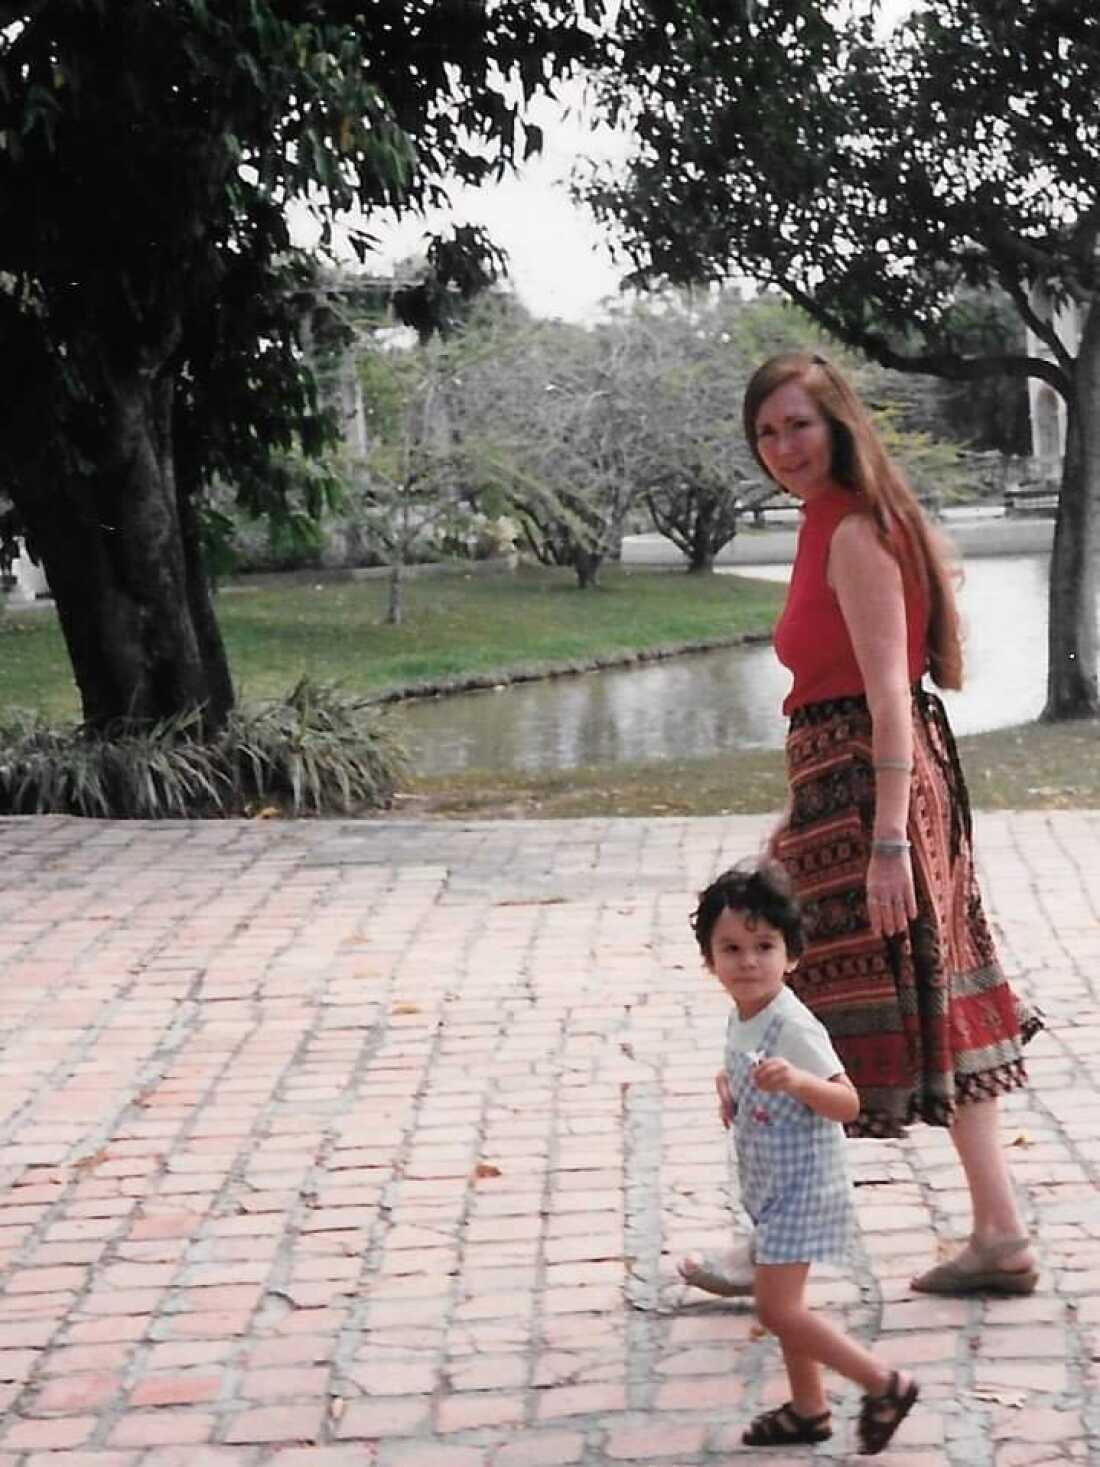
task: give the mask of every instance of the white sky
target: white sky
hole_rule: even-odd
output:
[[[425,236],[460,224],[479,223],[508,255],[510,285],[535,315],[588,321],[601,314],[601,303],[619,294],[619,280],[629,267],[625,261],[614,263],[604,235],[587,210],[571,202],[567,183],[577,160],[586,157],[614,162],[627,156],[629,140],[606,129],[593,129],[580,111],[580,87],[569,87],[562,90],[570,109],[545,100],[532,105],[530,117],[544,129],[544,151],[503,183],[479,189],[456,186],[452,191],[452,208],[386,228],[374,227],[381,246],[368,262],[370,268],[386,275],[400,259],[423,252]],[[913,0],[879,0],[880,24],[886,29],[910,10]],[[307,245],[317,234],[299,216],[295,236]]]
[[[570,111],[544,100],[531,107],[531,119],[544,128],[544,151],[521,168],[517,175],[491,187],[454,189],[454,210],[433,220],[436,227],[479,222],[509,257],[509,282],[525,305],[536,315],[588,320],[598,312],[601,300],[617,293],[620,276],[627,268],[614,265],[603,234],[587,210],[575,205],[569,197],[568,180],[577,160],[583,156],[614,160],[626,157],[629,140],[604,128],[595,131],[578,110],[579,93],[569,93]],[[385,258],[391,262],[422,248],[425,224],[409,221],[388,241]]]

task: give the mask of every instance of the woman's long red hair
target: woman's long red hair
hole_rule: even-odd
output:
[[[929,524],[902,472],[887,454],[868,413],[844,377],[829,361],[815,354],[796,352],[771,357],[756,370],[746,389],[743,406],[744,431],[751,450],[764,472],[768,473],[757,447],[756,423],[763,403],[778,388],[796,380],[816,403],[829,425],[832,438],[832,474],[834,481],[860,496],[885,548],[896,559],[904,575],[914,575],[928,601],[930,612],[928,636],[929,668],[933,681],[941,688],[960,689],[963,679],[962,639],[955,591],[956,571],[951,554],[942,536]]]

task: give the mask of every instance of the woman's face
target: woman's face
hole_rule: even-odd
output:
[[[832,481],[832,436],[828,422],[812,397],[796,379],[774,390],[762,403],[756,419],[757,451],[769,474],[788,492],[805,501],[815,497],[829,487]]]

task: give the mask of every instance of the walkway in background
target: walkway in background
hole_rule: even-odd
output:
[[[753,850],[763,829],[758,819],[498,823],[96,823],[50,818],[0,821],[0,1180],[0,1467],[609,1467],[626,1462],[691,1467],[765,1458],[737,1447],[744,1418],[783,1397],[776,1352],[744,1304],[693,1297],[672,1281],[672,1258],[727,1236],[725,1140],[712,1101],[726,1002],[701,972],[686,923],[694,891],[722,864]],[[1024,1301],[940,1301],[910,1296],[905,1281],[963,1221],[964,1196],[943,1133],[918,1128],[906,1142],[854,1145],[865,1253],[853,1274],[822,1274],[813,1291],[856,1332],[920,1373],[925,1398],[882,1461],[909,1467],[1023,1467],[1100,1460],[1100,1016],[1100,813],[980,815],[976,834],[989,905],[1019,987],[1042,1002],[1051,1026],[1032,1046],[1033,1091],[1008,1102],[1006,1140],[1044,1263],[1041,1291]],[[855,1398],[837,1381],[838,1435],[814,1460],[848,1460]],[[769,1467],[808,1461],[808,1453],[770,1453]]]
[[[1010,517],[994,509],[946,510],[938,525],[953,543],[958,555],[969,558],[1028,554],[1049,551],[1053,542],[1054,519],[1050,517]],[[767,527],[760,530],[745,524],[715,559],[718,566],[789,564],[794,557],[798,511],[792,510],[773,515]],[[622,564],[646,567],[685,565],[685,556],[664,536],[651,532],[625,537],[622,550]]]

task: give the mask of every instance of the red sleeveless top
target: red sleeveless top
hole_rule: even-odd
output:
[[[781,711],[786,715],[807,704],[865,692],[863,679],[838,599],[827,581],[827,562],[833,532],[844,516],[860,512],[857,492],[832,487],[805,506],[786,602],[774,631],[774,645],[779,661],[793,673],[793,684]],[[927,668],[928,601],[914,577],[903,574],[907,630],[909,683],[916,683]]]

